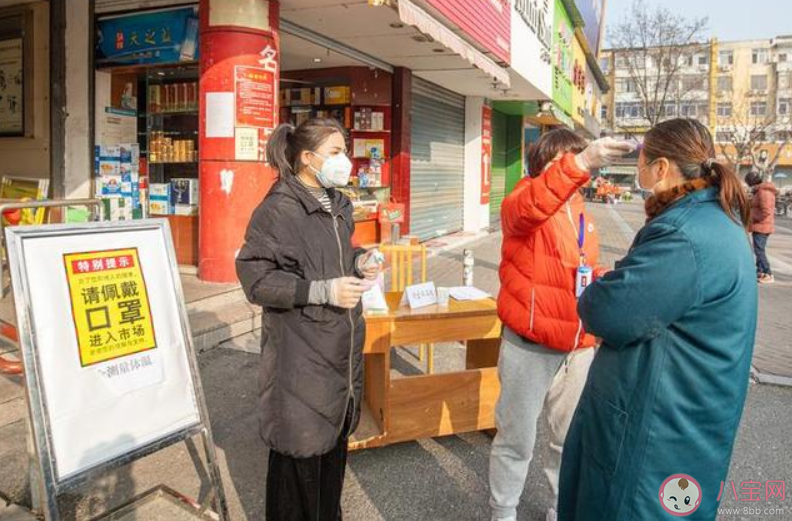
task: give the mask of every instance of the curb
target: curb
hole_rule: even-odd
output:
[[[753,379],[759,384],[774,385],[784,387],[792,387],[792,377],[772,374],[760,371],[752,364],[750,374],[752,379]]]

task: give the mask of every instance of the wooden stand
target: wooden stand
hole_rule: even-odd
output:
[[[497,374],[497,363],[501,330],[494,300],[467,302],[450,301],[448,309],[432,306],[415,310],[399,307],[402,293],[388,293],[387,297],[390,312],[379,316],[367,316],[366,343],[364,350],[365,377],[364,394],[360,425],[350,441],[350,450],[384,446],[399,442],[494,428],[494,409],[500,389]],[[392,346],[450,342],[463,340],[467,346],[466,371],[390,379]]]

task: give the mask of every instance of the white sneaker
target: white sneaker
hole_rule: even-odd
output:
[[[516,521],[516,516],[506,517],[498,517],[493,514],[491,518],[491,521]]]
[[[557,513],[555,509],[551,507],[551,508],[548,509],[546,516],[546,521],[557,521]]]

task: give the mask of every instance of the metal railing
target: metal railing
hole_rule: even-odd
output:
[[[97,215],[95,208],[101,204],[101,200],[95,199],[34,200],[23,202],[18,200],[0,199],[0,253],[0,298],[6,298],[5,272],[7,267],[5,251],[5,237],[4,230],[6,226],[3,216],[6,212],[16,210],[32,210],[58,208],[85,207],[91,209],[90,220],[96,220]],[[0,373],[11,374],[19,374],[23,371],[21,362],[7,359],[0,354]],[[13,344],[18,344],[15,324],[10,324],[0,319],[0,335],[7,341]],[[63,211],[61,222],[65,221],[67,212]],[[46,220],[50,223],[51,213]]]

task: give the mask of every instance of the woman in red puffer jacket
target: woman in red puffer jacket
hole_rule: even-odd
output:
[[[767,254],[766,249],[769,238],[775,231],[775,209],[778,190],[772,182],[763,182],[762,177],[756,173],[752,172],[746,176],[745,181],[752,188],[751,207],[751,213],[752,221],[750,229],[753,237],[753,243],[756,260],[758,283],[774,283],[774,278]]]
[[[582,264],[595,268],[587,277],[598,276],[598,242],[596,226],[585,211],[583,198],[579,191],[590,179],[589,169],[602,167],[633,149],[630,144],[606,138],[595,141],[587,147],[584,140],[569,130],[559,129],[545,133],[529,152],[530,178],[524,178],[502,204],[503,247],[500,270],[501,288],[498,300],[498,314],[505,325],[498,365],[501,392],[496,409],[497,434],[493,442],[490,463],[490,502],[493,520],[514,520],[534,448],[537,420],[546,401],[551,437],[551,457],[545,469],[553,494],[557,500],[561,450],[594,353],[595,338],[585,333],[577,313],[576,276]],[[547,513],[547,520],[555,520],[555,504]]]

